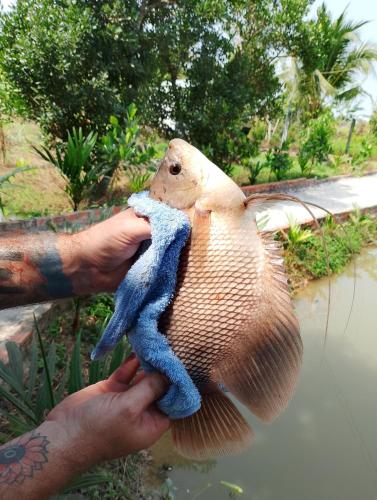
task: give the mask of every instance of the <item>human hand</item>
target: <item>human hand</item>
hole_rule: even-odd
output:
[[[141,242],[151,237],[151,230],[148,221],[144,218],[136,215],[132,209],[128,209],[73,236],[71,242],[73,250],[70,261],[73,271],[67,273],[76,277],[73,280],[76,294],[104,291],[111,292],[115,290],[131,265],[131,259],[136,252]],[[65,267],[70,267],[68,262]]]
[[[94,384],[66,398],[48,414],[46,421],[57,424],[58,432],[65,435],[64,441],[69,444],[63,447],[71,450],[72,460],[77,462],[77,468],[86,468],[103,460],[113,459],[151,446],[169,428],[169,419],[155,407],[154,402],[164,394],[168,386],[167,382],[160,374],[156,373],[146,375],[142,373],[135,377],[139,364],[135,357],[130,357],[108,379]]]

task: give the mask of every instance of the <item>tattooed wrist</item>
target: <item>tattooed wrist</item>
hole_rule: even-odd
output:
[[[0,485],[22,485],[27,478],[32,478],[37,471],[41,471],[48,460],[48,449],[49,441],[46,436],[43,436],[34,430],[32,433],[26,434],[6,445],[0,447]]]
[[[1,500],[25,499],[30,500],[39,500],[47,498],[61,490],[66,484],[93,464],[95,459],[91,448],[87,447],[86,439],[70,428],[60,423],[46,420],[36,429],[29,433],[23,435],[0,447],[0,496]]]

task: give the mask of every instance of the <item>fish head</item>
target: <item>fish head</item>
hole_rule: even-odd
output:
[[[152,198],[165,203],[173,208],[182,209],[190,209],[194,207],[201,211],[210,211],[235,208],[243,209],[245,197],[240,188],[218,167],[196,148],[182,139],[173,139],[169,144],[165,155],[151,183],[150,194]]]

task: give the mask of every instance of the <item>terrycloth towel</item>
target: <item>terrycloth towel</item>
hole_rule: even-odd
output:
[[[151,199],[146,191],[131,196],[128,201],[128,205],[134,208],[135,212],[148,217],[151,225],[152,239],[142,245],[141,255],[130,269],[116,292],[115,311],[107,327],[92,354],[92,359],[96,359],[112,349],[124,334],[128,333],[129,340],[142,365],[143,369],[148,372],[157,370],[165,375],[172,382],[169,390],[159,402],[159,408],[173,419],[184,418],[196,412],[200,407],[200,395],[183,364],[173,352],[165,336],[158,331],[158,319],[174,295],[180,253],[188,238],[190,231],[190,222],[183,212]]]

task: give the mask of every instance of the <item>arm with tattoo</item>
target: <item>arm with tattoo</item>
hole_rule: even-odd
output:
[[[141,241],[150,237],[149,223],[129,209],[105,221],[79,233],[71,235],[46,232],[0,238],[0,309],[3,308],[104,291],[114,291],[130,266],[130,260],[136,251]]]
[[[167,388],[166,382],[161,375],[156,373],[145,375],[137,374],[139,364],[136,358],[132,356],[107,379],[86,388],[68,397],[52,410],[45,421],[36,429],[0,447],[0,499],[5,500],[41,500],[59,492],[76,476],[101,461],[117,458],[151,446],[167,429],[169,425],[168,417],[159,412],[153,403],[164,394]]]

